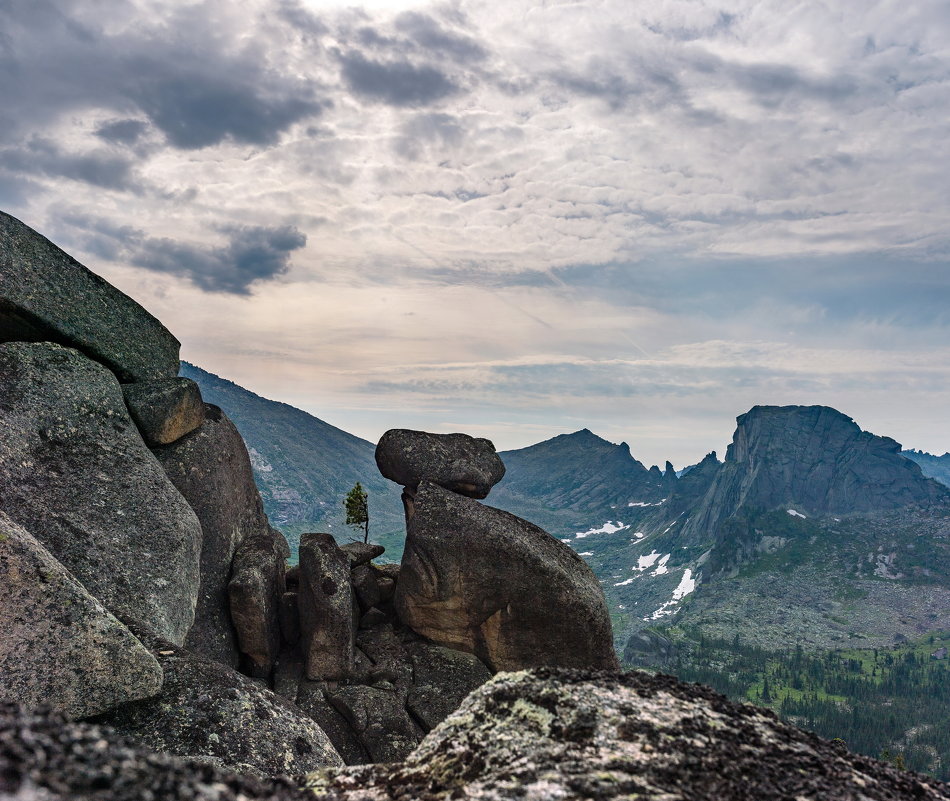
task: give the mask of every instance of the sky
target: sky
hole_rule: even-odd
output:
[[[614,442],[626,441],[641,462],[685,466],[714,449],[722,456],[740,414],[756,404],[825,404],[851,415],[864,429],[937,454],[950,450],[950,9],[945,0],[650,0],[476,0],[349,3],[309,0],[0,0],[0,207],[32,226],[153,312],[182,341],[182,358],[373,441],[390,427],[469,432],[511,449],[586,427]]]

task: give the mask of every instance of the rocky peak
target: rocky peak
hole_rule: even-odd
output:
[[[765,509],[793,503],[798,511],[814,515],[882,510],[931,501],[946,493],[935,483],[924,476],[917,465],[900,455],[900,445],[892,439],[862,431],[852,419],[832,408],[821,406],[757,406],[737,418],[738,426],[726,456],[726,464],[732,467],[726,479],[738,493],[737,501]]]

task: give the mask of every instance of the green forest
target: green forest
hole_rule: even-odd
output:
[[[667,669],[683,680],[708,684],[734,700],[747,701],[773,709],[781,718],[829,739],[840,738],[853,751],[888,760],[900,766],[946,780],[950,779],[950,658],[934,659],[932,655],[950,646],[950,633],[935,634],[889,648],[844,650],[810,653],[799,647],[782,651],[766,650],[743,642],[737,637],[731,641],[707,639],[697,630],[684,630],[676,662]]]

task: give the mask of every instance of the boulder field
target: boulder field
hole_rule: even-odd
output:
[[[385,433],[375,454],[381,473],[402,486],[408,537],[402,564],[383,563],[384,549],[369,543],[339,543],[326,532],[302,535],[298,565],[288,567],[288,543],[265,516],[244,442],[224,411],[203,401],[195,383],[178,377],[178,342],[154,316],[27,226],[0,212],[0,584],[0,797],[5,801],[76,799],[374,799],[641,798],[950,799],[946,787],[854,755],[702,689],[661,677],[618,673],[604,595],[589,568],[573,551],[533,524],[481,503],[505,472],[490,440],[399,429]]]

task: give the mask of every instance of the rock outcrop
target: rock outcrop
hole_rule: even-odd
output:
[[[205,420],[199,428],[171,445],[153,448],[154,453],[171,481],[189,503],[200,521],[203,534],[201,557],[201,582],[194,624],[185,643],[190,650],[234,667],[239,665],[239,648],[230,610],[229,585],[234,557],[239,546],[246,538],[271,532],[259,495],[256,489],[246,448],[237,429],[219,408],[207,404]]]
[[[950,490],[923,475],[918,465],[902,456],[897,441],[862,431],[851,418],[831,408],[820,406],[757,406],[737,418],[738,425],[724,461],[705,495],[692,512],[689,523],[684,526],[684,537],[718,532],[723,523],[743,510],[791,509],[807,516],[877,512],[950,498]]]
[[[250,775],[241,775],[206,761],[183,759],[163,753],[155,753],[115,733],[110,727],[73,722],[46,707],[28,709],[15,704],[0,703],[0,797],[6,801],[187,801],[313,801],[313,794],[301,790],[286,777],[262,781]]]
[[[48,240],[15,218],[0,211],[0,342],[19,341],[50,341],[78,349],[89,357],[106,365],[124,382],[174,377],[178,372],[179,343],[160,322],[129,297],[89,270]]]
[[[376,461],[382,476],[413,490],[425,479],[454,492],[480,500],[488,495],[492,487],[502,479],[505,473],[505,468],[491,441],[459,433],[438,434],[394,428],[386,432],[377,444]]]
[[[395,602],[399,618],[421,635],[448,647],[473,653],[496,671],[546,665],[573,667],[616,668],[608,611],[599,583],[586,563],[571,549],[527,521],[443,489],[432,483],[422,482],[414,499]]]
[[[70,575],[35,538],[0,512],[0,646],[0,699],[31,705],[49,704],[77,718],[97,714],[122,704],[156,695],[162,687],[162,671],[158,663],[134,636]]]
[[[111,612],[148,620],[161,635],[181,644],[192,624],[198,591],[201,529],[196,516],[144,444],[127,411],[120,386],[111,372],[77,351],[50,343],[0,343],[0,386],[4,387],[0,410],[0,510],[25,527]]]
[[[341,765],[342,761],[325,734],[315,722],[294,705],[224,665],[203,658],[153,636],[140,627],[130,623],[139,638],[160,661],[165,679],[161,694],[152,699],[127,705],[97,718],[97,722],[109,724],[144,747],[184,757],[199,758],[237,770],[265,776],[294,775],[323,766]]]
[[[668,676],[632,672],[624,674],[544,669],[499,675],[468,697],[459,710],[442,723],[402,764],[353,767],[317,773],[307,780],[317,797],[335,801],[448,801],[452,799],[621,799],[713,801],[746,801],[753,798],[774,801],[891,801],[914,798],[929,801],[950,800],[950,786],[850,753],[843,747],[778,721],[770,712],[730,702],[706,687],[683,684]]]

